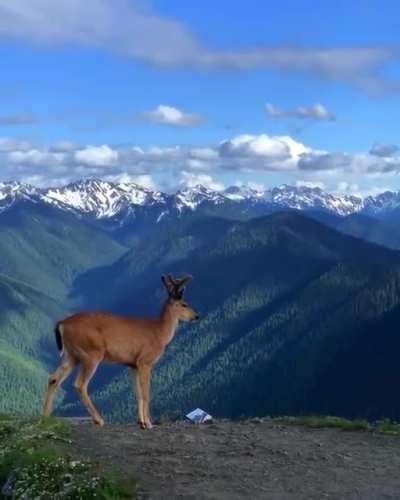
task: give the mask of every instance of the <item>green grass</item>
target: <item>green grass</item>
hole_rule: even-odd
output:
[[[135,498],[135,484],[132,478],[127,479],[112,473],[105,473],[102,467],[80,457],[71,457],[68,452],[68,445],[71,441],[71,426],[67,421],[53,418],[20,419],[0,416],[0,499],[13,498],[34,498],[46,500],[54,499],[89,500],[94,498],[107,500],[114,499],[130,499]]]
[[[327,428],[336,428],[345,431],[353,431],[372,432],[389,435],[400,435],[400,423],[389,421],[391,420],[382,420],[374,422],[370,422],[365,419],[347,419],[342,417],[330,416],[310,415],[312,416],[294,417],[287,417],[277,418],[276,422],[283,424],[298,425],[316,429]]]
[[[396,436],[400,436],[400,423],[389,421],[391,420],[384,419],[386,420],[381,420],[376,422],[376,431],[383,434],[391,435]]]

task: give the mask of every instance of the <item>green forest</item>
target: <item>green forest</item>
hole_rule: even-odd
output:
[[[157,315],[166,296],[159,277],[166,272],[177,274],[189,273],[195,276],[186,293],[187,302],[201,313],[202,320],[195,324],[182,326],[153,373],[152,410],[156,418],[179,418],[198,405],[215,416],[235,418],[265,415],[333,414],[371,419],[400,417],[400,404],[388,389],[400,381],[397,361],[400,345],[397,329],[400,318],[400,253],[384,238],[395,238],[395,232],[387,230],[389,223],[366,219],[333,221],[292,211],[236,220],[232,215],[207,213],[189,214],[172,223],[165,223],[127,237],[126,233],[81,219],[57,209],[22,203],[0,216],[0,298],[1,318],[0,341],[0,413],[36,414],[40,409],[49,371],[57,365],[59,358],[53,336],[54,322],[79,309],[106,310],[126,315]],[[103,365],[91,383],[93,398],[108,420],[123,421],[135,420],[135,406],[129,369]],[[57,414],[84,415],[70,379],[59,395]]]

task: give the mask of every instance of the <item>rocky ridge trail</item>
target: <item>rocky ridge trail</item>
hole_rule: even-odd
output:
[[[241,422],[218,421],[208,424],[195,425],[188,422],[163,423],[150,431],[142,431],[134,425],[110,425],[99,428],[85,422],[74,426],[72,451],[138,478],[138,499],[271,499],[275,500],[366,499],[400,499],[400,437],[363,432],[347,432],[337,429],[312,429],[300,426],[278,423],[272,419],[265,418]]]

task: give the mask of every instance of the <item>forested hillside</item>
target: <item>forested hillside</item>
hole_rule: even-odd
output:
[[[126,249],[107,233],[98,227],[83,220],[67,212],[45,205],[25,201],[17,203],[9,210],[0,214],[0,272],[32,285],[54,297],[65,299],[74,280],[81,272],[89,268],[112,262],[121,255]]]
[[[4,276],[0,275],[0,394],[0,413],[7,413],[26,414],[37,413],[41,407],[43,390],[47,382],[48,368],[53,365],[57,355],[52,332],[54,322],[63,312],[62,306],[51,298],[33,287]]]
[[[341,217],[316,211],[307,214],[317,220],[334,228],[343,233],[393,249],[400,249],[400,226],[396,220],[384,220],[362,214],[352,214],[345,217]]]
[[[399,352],[400,344],[393,332],[394,320],[400,299],[400,258],[398,253],[340,233],[318,222],[293,212],[276,214],[246,222],[229,222],[211,218],[193,221],[170,234],[150,239],[95,277],[110,282],[115,275],[115,288],[103,294],[104,304],[110,304],[112,309],[127,314],[139,311],[156,312],[162,302],[163,292],[159,284],[159,276],[166,268],[172,272],[193,272],[195,279],[188,290],[188,300],[204,317],[199,324],[182,328],[155,372],[153,408],[158,415],[179,415],[195,406],[203,406],[215,415],[235,417],[246,415],[297,413],[319,411],[354,416],[400,416],[400,406],[394,401],[389,402],[381,388],[400,381],[393,352]],[[104,370],[92,387],[97,388],[96,400],[108,414],[118,419],[130,418],[132,410],[130,374]],[[381,363],[374,355],[378,346],[386,361]],[[375,387],[374,398],[368,398],[367,386]],[[380,371],[370,372],[373,365]],[[78,411],[74,405],[69,411]]]
[[[58,354],[54,341],[53,328],[56,320],[66,315],[75,307],[69,296],[71,284],[80,273],[89,267],[112,262],[126,250],[109,235],[100,229],[69,214],[54,208],[28,202],[20,202],[6,212],[0,214],[0,380],[0,413],[37,413],[40,408],[49,370],[58,362]]]
[[[356,416],[400,418],[400,406],[382,389],[399,383],[396,360],[400,348],[396,327],[399,314],[400,254],[381,245],[369,243],[364,239],[376,240],[397,247],[396,234],[389,223],[364,216],[339,217],[314,214],[312,219],[296,211],[275,213],[257,218],[239,220],[198,212],[188,213],[175,221],[167,220],[143,230],[97,223],[50,206],[22,201],[0,215],[1,257],[0,297],[2,309],[0,339],[2,394],[0,411],[37,412],[46,383],[47,371],[58,362],[52,330],[54,321],[77,309],[104,309],[123,314],[157,314],[166,295],[159,278],[162,273],[191,273],[196,278],[187,289],[187,299],[202,315],[199,324],[182,326],[154,373],[153,408],[156,415],[181,415],[195,406],[202,406],[215,415],[234,417],[249,415],[320,412]],[[134,405],[128,369],[103,366],[91,384],[95,399],[110,419],[131,420]],[[70,382],[57,411],[69,414],[84,413]],[[357,234],[358,238],[343,233]]]

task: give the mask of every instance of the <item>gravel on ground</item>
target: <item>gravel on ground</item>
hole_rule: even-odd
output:
[[[248,499],[298,500],[345,499],[400,499],[400,437],[363,432],[345,432],[338,429],[315,429],[278,423],[272,419],[266,418],[240,422],[218,421],[208,424],[193,424],[189,422],[164,423],[144,432],[134,425],[110,425],[100,428],[87,423],[78,424],[73,427],[73,451],[127,474],[134,474],[138,479],[138,498],[155,500],[178,499],[213,499],[217,500]]]

